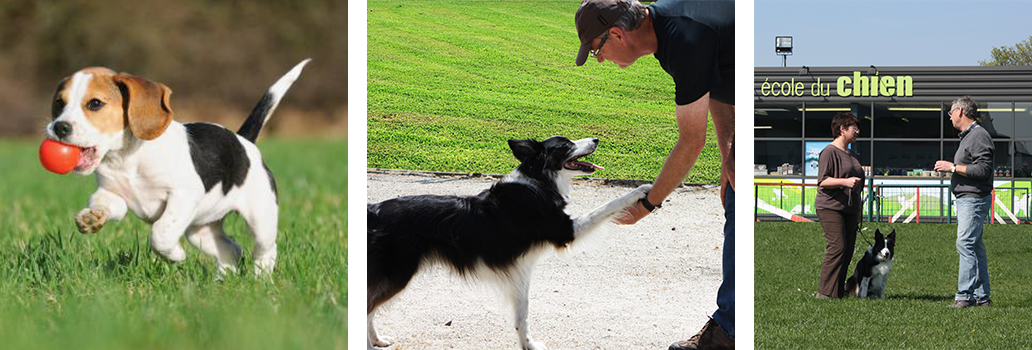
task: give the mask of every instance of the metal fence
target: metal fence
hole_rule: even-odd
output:
[[[870,221],[891,223],[900,222],[908,223],[910,222],[921,223],[923,219],[925,223],[936,222],[951,222],[953,214],[952,207],[953,199],[948,185],[883,185],[875,187],[875,195],[872,203],[873,210],[868,210],[875,218]]]
[[[870,222],[905,223],[950,223],[955,222],[954,198],[949,189],[949,185],[876,185],[869,183],[862,192],[864,220]],[[754,183],[754,219],[758,221],[816,221],[815,201],[817,190],[816,185],[785,182],[783,183]],[[1028,223],[1032,214],[1032,202],[1029,195],[1030,189],[1026,187],[996,187],[992,194],[993,205],[987,222],[1011,224]]]

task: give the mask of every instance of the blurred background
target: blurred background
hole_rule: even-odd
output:
[[[263,135],[345,138],[347,131],[347,3],[334,0],[248,1],[185,0],[179,1],[155,0],[123,1],[109,0],[2,0],[0,4],[0,137],[40,137],[50,118],[50,101],[59,80],[86,66],[106,66],[116,71],[131,73],[169,86],[173,92],[170,103],[177,121],[206,121],[219,123],[232,130],[236,129],[271,84],[304,58],[313,59],[284,99]]]

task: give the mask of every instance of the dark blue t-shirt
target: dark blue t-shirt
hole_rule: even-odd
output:
[[[675,83],[675,101],[677,105],[685,105],[697,100],[709,91],[711,99],[734,105],[733,87],[734,75],[734,1],[698,1],[664,0],[649,6],[658,43],[657,51],[654,55],[666,72],[671,75]]]

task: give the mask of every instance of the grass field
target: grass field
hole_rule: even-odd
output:
[[[239,273],[215,282],[215,264],[183,240],[189,258],[181,264],[167,264],[148,249],[149,227],[130,214],[121,222],[109,222],[100,232],[88,235],[78,234],[72,218],[96,188],[92,177],[49,174],[37,161],[38,140],[24,141],[0,140],[0,276],[0,349],[346,349],[347,335],[347,149],[345,141],[260,140],[267,164],[276,176],[280,196],[279,259],[271,281],[253,279],[250,255],[252,242],[242,220],[235,216],[227,220],[227,232],[240,243],[246,254]]]
[[[959,310],[947,308],[956,292],[958,256],[955,248],[956,224],[865,224],[868,240],[872,239],[874,229],[897,230],[896,258],[888,281],[885,299],[877,300],[850,298],[835,300],[819,300],[815,298],[825,243],[819,223],[781,223],[763,222],[755,224],[755,349],[837,348],[852,349],[866,348],[879,349],[959,349],[963,348],[994,349],[1028,348],[1032,332],[1030,310],[1032,306],[1032,274],[1028,262],[1032,252],[1027,225],[986,225],[985,238],[988,252],[992,307]],[[869,245],[859,236],[853,264],[860,258]]]
[[[677,138],[673,99],[674,83],[653,57],[643,57],[630,67],[623,70],[608,62],[600,64],[591,60],[579,68],[573,63],[579,44],[572,18],[579,4],[575,1],[368,1],[368,167],[457,172],[509,173],[517,164],[505,140],[512,138],[545,138],[556,134],[572,138],[599,137],[602,142],[598,152],[587,159],[607,168],[594,177],[653,180]],[[688,178],[687,182],[716,184],[719,180],[719,157],[711,124],[708,128],[707,146]]]

